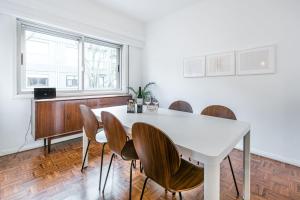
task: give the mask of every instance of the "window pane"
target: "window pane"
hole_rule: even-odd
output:
[[[76,76],[68,75],[66,77],[66,86],[69,87],[74,87],[78,86],[78,80]]]
[[[22,91],[32,91],[36,87],[55,87],[59,90],[78,90],[79,88],[78,82],[79,58],[79,41],[72,39],[68,39],[61,37],[49,35],[46,33],[41,33],[28,30],[24,30],[24,50],[23,54],[24,58],[24,63],[22,67],[21,74],[22,83],[21,85]],[[72,84],[68,84],[67,76],[72,76]]]
[[[120,80],[119,69],[119,60],[120,50],[119,48],[109,47],[89,42],[85,42],[84,54],[85,56],[84,60],[85,62],[85,70],[84,81],[85,89],[90,90],[118,89],[120,88],[119,84]]]
[[[32,88],[39,87],[48,87],[48,78],[34,77],[28,77],[27,82],[28,87],[34,87]]]

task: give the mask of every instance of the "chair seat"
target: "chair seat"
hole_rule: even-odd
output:
[[[96,142],[100,143],[104,144],[102,143],[107,143],[107,139],[105,133],[103,129],[99,129],[96,135]]]
[[[170,188],[168,189],[175,191],[180,191],[189,190],[194,188],[202,184],[204,179],[204,169],[196,166],[183,159],[181,159],[181,163],[179,169],[174,176],[172,176],[170,183]]]
[[[122,150],[121,155],[124,160],[137,160],[138,158],[138,156],[135,149],[133,142],[133,140],[128,140],[125,144]]]

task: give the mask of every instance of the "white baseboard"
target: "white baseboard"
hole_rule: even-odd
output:
[[[20,151],[20,152],[28,150],[37,148],[45,146],[42,140],[39,141],[35,141],[31,143],[25,145]],[[50,142],[53,144],[69,140],[81,137],[82,135],[82,133],[80,133],[78,134],[64,137],[62,138],[54,139]],[[14,148],[0,150],[0,156],[3,156],[15,153],[19,150],[19,147],[12,147]]]
[[[291,159],[284,157],[280,156],[267,152],[262,151],[257,149],[251,148],[251,153],[257,155],[264,157],[281,162],[285,163],[299,167],[300,167],[300,161],[298,160]],[[234,148],[237,149],[243,151],[243,147],[238,145]]]

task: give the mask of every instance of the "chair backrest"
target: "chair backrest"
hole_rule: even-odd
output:
[[[224,106],[220,105],[212,105],[207,107],[200,113],[203,115],[218,117],[223,118],[229,119],[236,120],[236,117],[233,111],[230,109]]]
[[[101,120],[103,123],[104,130],[110,149],[115,153],[119,155],[121,155],[121,152],[127,140],[127,135],[125,130],[123,126],[119,120],[112,114],[108,112],[104,111],[102,111],[101,114]]]
[[[88,106],[84,105],[80,105],[80,111],[83,122],[84,129],[87,137],[90,139],[88,140],[95,140],[95,137],[97,133],[99,126],[99,125],[98,121],[96,117],[92,111]]]
[[[182,101],[176,101],[172,103],[169,107],[169,109],[174,110],[185,112],[193,113],[193,111],[192,107],[188,102]]]
[[[142,122],[138,122],[133,125],[132,130],[132,135],[135,148],[139,158],[143,166],[146,176],[147,176],[162,186],[162,187],[169,188],[170,178],[179,170],[181,160],[178,152],[176,148],[174,143],[169,139],[167,135],[157,128],[151,125]]]

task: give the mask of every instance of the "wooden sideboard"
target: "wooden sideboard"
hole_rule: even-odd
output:
[[[48,142],[48,153],[51,149],[51,140],[57,138],[79,133],[82,132],[82,122],[79,107],[80,104],[84,104],[92,108],[98,108],[112,106],[123,105],[127,104],[128,100],[131,99],[131,95],[111,95],[107,96],[97,96],[83,97],[82,96],[76,97],[69,97],[49,99],[32,100],[32,133],[35,140],[44,139],[45,148]]]

